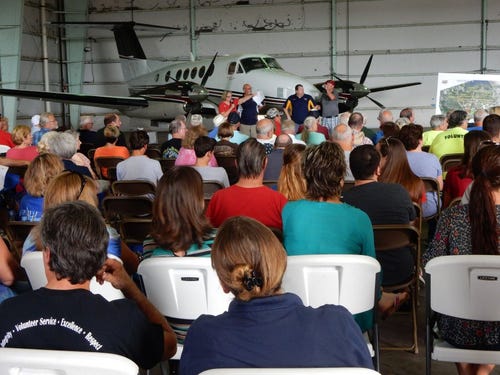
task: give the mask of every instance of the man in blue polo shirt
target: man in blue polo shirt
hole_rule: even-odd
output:
[[[302,125],[304,120],[308,115],[311,110],[317,110],[320,108],[315,103],[313,98],[309,95],[304,93],[304,87],[300,84],[295,85],[295,94],[288,97],[283,108],[286,115],[288,119],[292,119],[296,125],[296,131],[298,126]]]

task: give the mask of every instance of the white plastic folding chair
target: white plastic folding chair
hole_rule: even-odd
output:
[[[356,368],[341,367],[337,368],[229,368],[213,369],[204,371],[199,375],[307,375],[309,374],[316,375],[381,375],[377,371],[365,368]]]
[[[426,290],[426,374],[431,375],[431,359],[439,361],[484,364],[500,364],[500,351],[472,350],[456,348],[443,340],[434,338],[433,332],[434,314],[438,313],[462,319],[485,321],[500,321],[500,257],[493,255],[457,255],[437,257],[428,262],[425,268]]]
[[[150,302],[168,319],[188,321],[194,320],[203,314],[217,315],[226,311],[232,298],[232,294],[227,294],[223,291],[216,273],[211,264],[211,259],[207,257],[184,257],[180,258],[164,256],[147,258],[141,262],[138,268],[138,273],[141,277],[146,294]],[[183,345],[178,343],[177,354],[171,359],[178,360],[182,353]]]
[[[43,253],[40,251],[25,253],[21,259],[21,265],[25,270],[31,286],[33,290],[39,289],[47,284],[47,279],[45,273],[43,261]],[[125,298],[123,294],[120,290],[113,287],[109,282],[105,281],[102,285],[98,283],[95,277],[92,277],[90,285],[90,291],[95,294],[99,294],[109,301]]]
[[[347,308],[352,314],[356,314],[373,310],[377,303],[379,283],[378,278],[381,268],[377,260],[371,257],[360,255],[343,255],[333,254],[331,255],[311,255],[289,256],[287,266],[282,285],[285,291],[297,294],[306,306],[318,307],[327,304],[341,305]],[[378,329],[374,313],[372,343],[367,342],[368,347],[378,369],[379,364]]]
[[[0,374],[33,375],[136,375],[139,373],[138,366],[132,361],[120,355],[105,353],[48,350],[9,348],[0,348]]]

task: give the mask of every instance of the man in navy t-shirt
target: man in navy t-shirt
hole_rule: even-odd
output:
[[[313,98],[309,95],[304,93],[304,87],[300,84],[295,85],[295,94],[288,97],[284,105],[284,111],[288,119],[292,119],[295,123],[297,128],[303,124],[304,120],[309,114],[310,111],[314,110],[318,110],[319,108],[315,103]]]

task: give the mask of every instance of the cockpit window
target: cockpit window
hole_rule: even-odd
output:
[[[240,60],[240,64],[247,73],[252,70],[263,69],[269,68],[283,70],[283,69],[276,60],[275,58],[269,57],[262,58],[260,57],[251,57],[249,58],[245,58]],[[240,73],[240,71],[237,72]]]
[[[250,58],[245,58],[240,60],[240,64],[241,64],[243,68],[247,73],[252,70],[263,69],[267,68],[267,66],[264,61],[259,57],[252,57]]]
[[[265,57],[264,60],[268,66],[269,68],[283,70],[283,69],[280,65],[276,60],[275,58],[269,57]]]

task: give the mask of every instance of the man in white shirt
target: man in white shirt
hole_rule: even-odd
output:
[[[225,187],[230,187],[228,176],[226,170],[221,167],[215,167],[209,166],[209,162],[213,155],[214,149],[216,142],[214,139],[207,136],[201,136],[194,142],[194,148],[196,156],[196,162],[193,168],[199,172],[204,182],[205,181],[218,181]]]
[[[163,174],[160,163],[156,160],[152,159],[145,155],[149,142],[149,137],[146,131],[138,130],[130,134],[129,142],[132,150],[131,152],[131,156],[117,165],[117,180],[146,180],[156,184]]]

